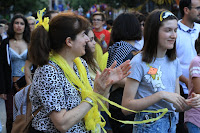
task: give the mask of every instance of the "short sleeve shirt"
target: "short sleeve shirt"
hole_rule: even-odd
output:
[[[43,65],[43,66],[36,69],[34,76],[30,93],[30,99],[32,103],[32,113],[40,107],[43,106],[43,107],[34,118],[32,122],[32,126],[37,130],[50,133],[59,133],[59,132],[54,125],[49,116],[49,114],[53,111],[61,111],[61,109],[66,109],[67,111],[72,109],[79,105],[81,102],[81,95],[79,91],[71,84],[70,83],[65,76],[63,71],[58,65],[51,61],[48,62],[54,66],[48,65]],[[74,132],[79,132],[83,133],[87,132],[83,120],[82,120],[76,124],[67,131],[67,133]],[[88,67],[85,61],[82,58],[82,62],[86,68],[89,81],[92,87],[93,87],[89,74]],[[75,72],[78,76],[80,79],[79,73],[77,67],[74,62],[74,70]]]
[[[196,77],[199,78],[200,78],[200,56],[196,56],[191,62],[189,69],[189,74],[190,72],[189,79],[189,94],[188,98],[192,98],[191,97],[192,92],[194,92],[194,88],[192,82],[192,78]],[[184,115],[184,121],[186,122],[190,122],[194,124],[200,128],[200,108],[191,108],[191,109],[185,112]]]
[[[133,79],[134,79],[140,82],[137,91],[135,98],[136,99],[144,98],[153,94],[160,91],[175,92],[176,83],[176,79],[181,75],[181,70],[179,61],[176,59],[173,61],[169,61],[168,57],[166,56],[162,58],[158,58],[153,62],[148,64],[148,63],[142,61],[142,53],[140,53],[133,57],[131,61],[131,74],[127,77]],[[160,100],[160,101],[151,106],[146,109],[149,110],[155,110],[164,108],[168,108],[169,112],[174,112],[175,109],[172,104],[164,100]]]

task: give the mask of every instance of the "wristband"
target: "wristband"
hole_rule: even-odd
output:
[[[103,48],[107,48],[107,42],[106,44],[105,39],[102,43]]]
[[[89,103],[93,108],[94,104],[93,100],[88,97],[86,98],[84,99],[86,100],[82,100],[82,102],[86,102]]]

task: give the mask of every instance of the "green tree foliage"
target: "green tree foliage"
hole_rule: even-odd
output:
[[[129,8],[136,7],[138,4],[143,2],[145,0],[100,0],[102,1],[110,6],[114,8],[118,8],[122,7]]]
[[[34,12],[45,7],[48,7],[48,0],[16,0],[15,3],[15,5],[13,9],[15,13],[18,12],[25,13],[30,12],[28,11]]]
[[[122,7],[129,8],[136,7],[142,4],[147,2],[151,2],[151,1],[158,5],[170,5],[176,0],[100,0],[102,1],[110,6],[114,8],[118,8]]]
[[[12,4],[13,6],[14,1],[12,0],[0,0],[0,15],[4,16],[4,18],[8,19],[8,14],[11,7]]]
[[[5,17],[11,13],[20,13],[25,14],[29,12],[34,12],[45,7],[48,7],[48,0],[0,0],[0,14],[4,17]]]
[[[79,6],[79,5],[83,8],[84,12],[84,13],[88,11],[91,7],[93,5],[98,3],[98,1],[96,0],[66,0],[66,2],[65,0],[66,4],[70,3],[70,7],[74,9],[74,10],[78,10]]]

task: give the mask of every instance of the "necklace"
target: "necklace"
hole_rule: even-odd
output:
[[[15,39],[14,40],[13,42],[16,43],[23,40],[24,39],[17,39],[19,40]]]

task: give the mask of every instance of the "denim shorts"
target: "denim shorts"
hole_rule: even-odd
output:
[[[167,113],[160,119],[156,121],[143,124],[137,124],[133,125],[133,133],[176,133],[176,118],[174,113],[173,112],[169,112]],[[158,116],[162,114],[160,113],[150,113],[140,112],[135,115],[135,117],[134,121],[140,121],[149,119],[158,117]]]
[[[200,133],[200,128],[194,124],[190,122],[187,122],[185,123],[188,129],[188,132],[191,133]]]

